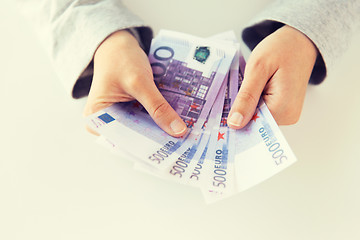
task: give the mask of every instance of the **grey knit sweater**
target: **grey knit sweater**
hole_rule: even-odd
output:
[[[17,0],[22,11],[34,24],[53,62],[56,72],[68,91],[75,99],[86,95],[90,88],[92,76],[92,61],[95,50],[107,36],[120,29],[130,29],[145,50],[148,50],[152,36],[152,29],[144,24],[141,19],[132,13],[118,0]],[[360,0],[278,0],[256,17],[242,33],[243,41],[252,49],[264,38],[285,24],[289,25],[301,31],[312,40],[319,50],[319,54],[310,81],[315,84],[319,83],[325,78],[327,70],[333,67],[334,63],[347,47],[352,34],[360,28]]]

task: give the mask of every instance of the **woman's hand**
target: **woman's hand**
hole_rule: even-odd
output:
[[[88,115],[107,107],[114,103],[136,100],[140,102],[148,112],[155,122],[165,131],[169,134],[175,137],[180,137],[186,132],[187,128],[185,124],[164,98],[154,83],[152,71],[148,58],[144,51],[142,50],[137,41],[127,30],[121,30],[111,35],[100,45],[95,54],[94,59],[94,72],[93,79],[87,102],[84,111],[84,115]]]
[[[310,39],[297,30],[289,26],[285,25],[273,33],[268,36],[257,45],[250,56],[245,69],[244,78],[242,85],[236,98],[228,117],[228,124],[231,128],[240,129],[247,125],[254,113],[261,94],[278,125],[286,125],[295,124],[299,119],[301,112],[309,79],[318,53],[316,48]]]

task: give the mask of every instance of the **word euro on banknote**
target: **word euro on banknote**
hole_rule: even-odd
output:
[[[193,167],[192,163],[196,164],[202,153],[210,136],[211,131],[212,127],[211,126],[215,127],[218,125],[217,116],[220,110],[216,111],[217,109],[221,109],[222,104],[224,99],[225,93],[226,82],[224,82],[220,89],[214,104],[209,115],[207,120],[203,125],[201,134],[194,142],[192,146],[188,147],[181,155],[174,160],[170,168],[164,172],[160,172],[155,169],[151,166],[147,164],[136,162],[134,166],[135,169],[161,178],[172,180],[189,186],[190,182],[186,180],[189,179],[189,175]]]
[[[215,132],[217,135],[222,124],[226,124],[226,119],[223,118],[223,110],[224,104],[229,111],[230,109],[230,101],[231,101],[229,93],[230,91],[234,92],[233,96],[236,96],[237,90],[237,81],[238,73],[233,70],[238,68],[238,62],[235,56],[230,71],[228,74],[228,77],[222,93],[221,98],[216,103],[216,109],[215,104],[213,109],[211,113],[212,117],[208,120],[216,123],[211,126],[205,128],[203,132],[204,137],[198,145],[194,154],[190,155],[185,159],[180,159],[174,164],[173,168],[170,173],[182,178],[182,181],[190,185],[201,187],[201,184],[203,176],[209,169],[204,168],[203,165],[205,163],[206,159],[212,151],[216,144],[216,140],[210,137],[215,135]],[[224,133],[220,139],[224,139]],[[237,55],[241,53],[238,51]],[[173,173],[176,171],[177,174]],[[235,81],[235,85],[233,84]]]
[[[202,189],[206,202],[211,203],[231,196],[238,192],[246,190],[278,173],[297,161],[295,156],[263,100],[261,98],[255,113],[250,122],[245,128],[235,132],[235,158],[233,162],[235,174],[235,182],[232,175],[228,176],[227,172],[221,171],[226,169],[222,167],[224,154],[219,151],[219,157],[214,162],[215,169],[223,169],[219,171],[214,171],[211,180],[213,184],[208,183],[207,187]]]
[[[227,122],[227,118],[238,91],[239,73],[239,58],[242,56],[239,50],[230,72],[229,82],[226,90],[225,99],[222,110],[221,120],[219,124],[219,128],[213,130],[208,145],[208,149],[202,167],[202,171],[199,172],[198,176],[201,188],[206,190],[211,193],[218,193],[220,188],[221,193],[226,192],[235,192],[235,169],[234,165],[235,153],[235,141],[236,131],[228,127]]]
[[[187,146],[193,145],[186,139],[193,139],[199,135],[227,73],[236,51],[233,45],[220,44],[208,39],[199,38],[185,34],[162,30],[153,41],[150,49],[149,58],[154,74],[155,83],[165,98],[188,126],[188,133],[181,139],[171,137],[158,127],[138,102],[121,103],[115,104],[88,117],[88,125],[111,142],[118,148],[130,152],[139,160],[158,169],[168,169],[172,162],[168,158],[174,159],[174,155],[178,157],[183,153]]]
[[[228,150],[231,147],[223,148],[216,148],[212,171],[208,171],[207,184],[202,189],[205,200],[209,203],[223,199],[245,190],[267,179],[288,167],[296,161],[296,158],[277,124],[272,116],[263,99],[260,99],[254,115],[249,123],[243,129],[235,131],[234,139],[235,155],[233,160],[229,160],[230,155]],[[245,65],[245,59],[240,55],[239,62],[239,69],[238,88],[240,88],[243,80]],[[226,169],[233,169],[230,173]]]
[[[230,69],[213,105],[210,113],[205,124],[202,127],[201,135],[196,137],[193,142],[193,145],[188,148],[181,154],[179,158],[175,159],[173,164],[167,172],[169,178],[185,184],[190,184],[196,186],[198,182],[197,171],[199,166],[198,162],[202,155],[208,142],[208,140],[213,129],[218,129],[221,119],[224,101],[229,101],[229,99],[225,99],[226,89],[231,89],[236,97],[237,89],[238,69],[239,65],[238,60],[239,51],[237,50],[236,54],[231,64]],[[233,31],[229,31],[211,37],[211,39],[227,44],[232,44],[237,49],[239,49],[239,45],[236,41],[236,37]],[[234,80],[230,82],[230,77]]]
[[[208,120],[204,123],[201,134],[196,139],[190,147],[185,150],[178,158],[174,160],[172,165],[170,169],[164,173],[169,178],[178,182],[186,184],[192,183],[189,181],[192,171],[203,152],[204,151],[212,130],[213,128],[217,128],[220,121],[221,115],[221,110],[224,100],[225,92],[228,80],[226,80],[221,87],[218,94],[214,104],[209,115],[208,116]]]

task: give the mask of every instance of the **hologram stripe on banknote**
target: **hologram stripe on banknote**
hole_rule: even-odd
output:
[[[154,79],[160,91],[165,98],[185,122],[189,128],[192,128],[194,132],[199,132],[204,124],[227,72],[234,57],[236,49],[229,45],[228,46],[219,44],[210,40],[198,38],[180,33],[164,30],[162,30],[152,43],[149,58],[154,74]],[[202,58],[197,57],[200,53],[198,52],[202,52]]]
[[[212,134],[211,140],[215,142],[215,148],[208,152],[206,159],[207,162],[204,166],[204,174],[201,179],[202,191],[206,200],[209,201],[214,198],[222,198],[228,195],[234,194],[236,192],[235,169],[234,165],[235,151],[235,130],[228,127],[227,122],[227,118],[233,103],[237,95],[239,72],[239,59],[242,55],[239,47],[235,58],[233,61],[230,71],[230,77],[225,97],[219,131]]]
[[[247,126],[240,130],[234,131],[235,156],[234,163],[235,179],[232,179],[232,191],[223,191],[215,190],[214,186],[208,185],[208,188],[201,189],[207,203],[211,203],[233,195],[237,192],[243,191],[267,179],[291,165],[297,160],[295,156],[272,116],[264,101],[260,99],[257,109],[252,119]],[[240,89],[243,78],[245,66],[244,58],[240,55],[240,60],[239,79],[238,84]],[[236,188],[234,192],[234,185]],[[223,184],[217,184],[220,186]]]
[[[208,122],[203,126],[201,134],[195,138],[191,146],[179,157],[175,159],[173,163],[166,173],[168,177],[179,182],[186,184],[190,184],[190,178],[192,174],[192,170],[196,167],[198,160],[201,156],[204,150],[210,136],[212,129],[218,127],[221,117],[221,109],[223,104],[227,82],[224,82],[219,92],[215,102],[211,111],[208,117]]]
[[[174,164],[170,167],[172,168],[168,172],[171,176],[175,176],[177,181],[184,183],[198,185],[198,176],[201,172],[201,166],[202,160],[199,164],[199,159],[205,159],[201,157],[203,152],[207,144],[213,128],[216,127],[218,130],[221,118],[223,106],[224,101],[227,101],[229,102],[226,106],[230,109],[230,101],[229,96],[224,100],[224,98],[226,91],[226,86],[222,86],[224,87],[222,95],[219,92],[207,121],[207,126],[202,128],[202,132],[200,136],[201,137],[197,137],[197,141],[194,141],[193,145],[182,154],[178,159],[174,160]],[[230,72],[228,72],[226,79],[227,89],[230,89],[230,84],[232,84],[232,94],[236,96],[237,90],[238,65],[238,56],[239,52],[237,50],[235,57],[232,62]],[[222,33],[210,38],[220,41],[221,43],[228,42],[234,43],[233,46],[237,49],[239,48],[239,44],[236,43],[236,39],[235,35],[233,31]],[[231,83],[230,83],[229,79],[231,74],[235,80]]]
[[[211,68],[202,66],[212,52],[205,46],[194,46],[190,47],[188,39],[182,39],[175,34],[171,36],[165,36],[170,32],[163,32],[162,38],[175,40],[176,44],[187,46],[194,54],[177,54],[187,61],[182,61],[176,58],[175,49],[160,48],[157,53],[162,58],[161,63],[165,66],[155,65],[155,82],[165,97],[190,127],[186,137],[179,139],[170,137],[157,126],[142,107],[136,102],[117,104],[89,118],[89,123],[113,144],[117,148],[133,155],[138,159],[140,164],[153,173],[162,176],[163,171],[159,171],[159,164],[169,170],[175,158],[195,156],[196,160],[187,158],[185,162],[192,164],[196,163],[190,175],[193,180],[200,177],[202,189],[207,202],[213,202],[232,195],[236,192],[245,190],[281,171],[296,161],[295,157],[277,125],[263,101],[260,101],[255,115],[252,121],[243,129],[235,132],[231,140],[231,132],[220,136],[220,141],[227,140],[220,144],[216,141],[214,145],[207,142],[212,138],[208,136],[200,141],[202,151],[189,152],[194,145],[190,141],[196,137],[203,137],[203,126],[202,122],[214,120],[208,118],[210,109],[214,106],[214,100],[207,100],[208,95],[214,98],[220,93],[212,94],[209,88],[204,90],[205,82],[216,82],[216,73],[221,72],[226,68],[221,68],[224,59],[218,64],[214,61]],[[245,65],[245,59],[240,55],[239,59],[238,84],[230,83],[230,96],[237,94],[237,85],[241,86]],[[225,105],[222,114],[222,118],[219,125],[220,129],[213,137],[219,140],[219,132],[223,134],[223,129],[232,130],[227,128],[225,119],[229,110],[229,99]],[[219,173],[226,171],[226,183],[230,185],[225,191],[220,189],[224,180],[221,175],[217,176],[213,172],[219,169]],[[221,162],[216,162],[216,152],[219,148],[222,152]],[[154,161],[150,161],[145,153],[153,151]],[[193,66],[200,66],[200,70],[192,71]],[[205,159],[211,150],[213,158]],[[202,166],[205,161],[211,164]],[[211,70],[216,68],[215,76]],[[232,168],[235,174],[229,174]],[[163,60],[171,56],[171,59]],[[215,187],[214,182],[219,184]],[[234,100],[232,96],[230,103]],[[202,72],[201,77],[198,72]],[[215,181],[214,177],[220,181]]]

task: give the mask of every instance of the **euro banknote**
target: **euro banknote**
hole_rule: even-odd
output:
[[[190,35],[164,30],[152,41],[149,56],[149,60],[153,70],[154,80],[160,91],[166,99],[187,125],[188,129],[187,134],[181,138],[174,138],[168,135],[156,125],[138,102],[122,103],[115,104],[92,115],[88,119],[88,125],[100,134],[104,136],[112,142],[119,148],[133,153],[137,159],[150,165],[157,169],[167,169],[174,159],[178,157],[188,148],[201,132],[201,128],[205,122],[234,57],[236,50],[232,45],[224,45],[208,39],[198,38]],[[141,151],[138,150],[141,145]]]
[[[184,137],[176,138],[170,136],[157,126],[141,105],[137,102],[117,103],[92,115],[87,118],[87,124],[101,135],[98,142],[123,158],[126,157],[135,160],[135,165],[137,169],[161,178],[168,179],[191,186],[199,187],[208,203],[216,202],[252,187],[283,170],[295,162],[296,158],[286,140],[272,116],[264,101],[260,99],[255,114],[247,126],[240,130],[230,129],[227,125],[227,117],[244,77],[246,63],[233,32],[222,33],[210,38],[201,38],[178,32],[163,30],[153,39],[149,55],[149,60],[152,67],[155,83],[165,98],[187,125],[188,129]]]

